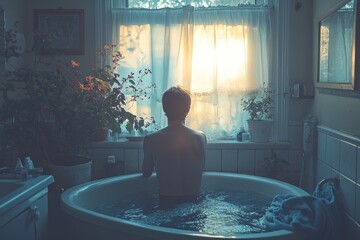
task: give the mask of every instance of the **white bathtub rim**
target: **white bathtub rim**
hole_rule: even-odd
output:
[[[73,204],[73,198],[82,192],[106,183],[116,182],[122,179],[135,178],[142,178],[141,174],[135,173],[137,174],[131,174],[102,179],[72,187],[64,192],[61,197],[61,207],[66,213],[81,221],[116,231],[130,232],[142,237],[146,237],[150,235],[155,237],[163,235],[171,237],[172,240],[183,239],[185,235],[187,239],[192,240],[212,238],[217,239],[263,239],[296,234],[292,231],[284,230],[278,230],[269,232],[225,235],[220,235],[170,228],[137,223],[122,219],[99,213],[77,205]],[[257,181],[261,181],[270,182],[277,185],[279,184],[295,191],[299,196],[304,195],[309,195],[306,191],[286,183],[277,180],[256,176],[243,174],[216,172],[204,172],[204,175],[213,176],[239,177],[249,179],[253,179]]]
[[[277,186],[281,186],[281,188],[286,189],[290,192],[297,196],[304,196],[310,194],[304,190],[300,188],[285,182],[275,179],[247,174],[234,173],[216,172],[204,172],[202,177],[211,176],[232,177],[244,179],[249,180],[255,180],[258,182],[262,182],[268,184],[270,183]],[[136,173],[132,174],[129,174],[112,177],[106,178],[101,179],[85,183],[72,187],[66,191],[65,191],[63,195],[66,196],[70,195],[69,192],[76,191],[80,193],[81,191],[86,190],[90,188],[95,188],[100,185],[107,184],[121,180],[126,179],[134,179],[138,178],[140,179],[144,179],[141,173]],[[156,174],[154,174],[149,178],[156,178]]]

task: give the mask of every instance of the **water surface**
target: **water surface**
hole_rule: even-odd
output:
[[[158,194],[140,193],[130,196],[125,199],[120,199],[112,203],[99,206],[93,210],[97,212],[138,223],[177,229],[194,231],[211,234],[222,235],[229,235],[245,233],[258,233],[267,231],[261,221],[266,209],[270,204],[272,199],[259,193],[244,191],[226,191],[218,189],[212,189],[204,189],[198,201],[183,203],[171,206],[164,206],[159,204],[159,199]]]

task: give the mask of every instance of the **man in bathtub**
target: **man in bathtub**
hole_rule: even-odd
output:
[[[195,199],[200,192],[201,179],[205,161],[205,146],[207,142],[206,136],[201,132],[195,131],[185,126],[185,119],[189,112],[191,103],[191,97],[189,91],[179,86],[169,88],[163,95],[162,100],[163,109],[168,120],[168,126],[152,134],[148,135],[144,138],[144,157],[142,171],[144,177],[150,177],[155,166],[155,168],[160,188],[160,202],[180,202]]]

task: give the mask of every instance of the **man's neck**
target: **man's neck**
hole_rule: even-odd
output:
[[[168,120],[168,126],[176,126],[185,125],[185,121],[181,120]]]

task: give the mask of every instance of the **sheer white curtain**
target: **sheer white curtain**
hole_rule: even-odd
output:
[[[233,138],[241,126],[246,126],[246,117],[240,105],[241,98],[256,91],[262,85],[271,81],[269,72],[271,62],[273,14],[271,8],[247,7],[213,8],[195,10],[191,7],[152,10],[140,9],[121,9],[113,10],[113,42],[119,44],[119,49],[125,57],[120,67],[120,75],[125,76],[131,71],[135,73],[144,68],[152,69],[152,79],[158,87],[153,91],[151,100],[138,102],[134,109],[138,115],[154,116],[160,127],[166,126],[166,120],[162,111],[161,104],[162,93],[171,86],[181,85],[189,89],[193,95],[193,105],[186,124],[191,127],[205,132],[209,138]]]
[[[321,27],[321,40],[322,40],[320,52],[320,70],[319,77],[321,82],[333,82],[350,83],[352,80],[352,54],[353,46],[352,48],[354,19],[354,11],[345,10],[341,11],[337,11],[335,15],[331,15],[327,20],[323,21],[324,24]]]

